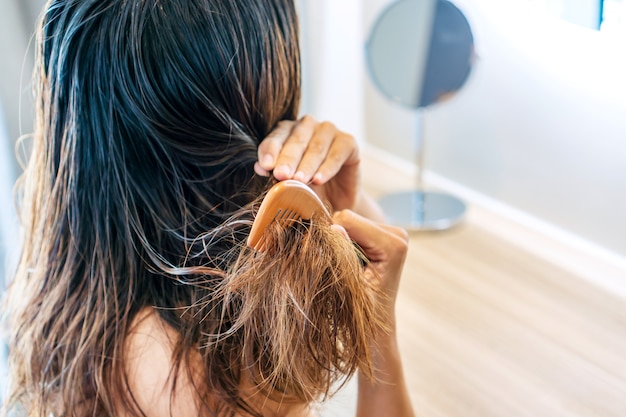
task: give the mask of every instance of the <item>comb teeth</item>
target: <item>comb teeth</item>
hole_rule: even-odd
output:
[[[295,223],[302,220],[293,210],[279,210],[279,211],[274,218],[268,225],[275,222],[279,223],[283,227],[287,227],[291,226]],[[263,233],[260,238],[258,242],[254,247],[257,250],[262,252],[266,250],[265,249],[267,234]]]
[[[264,251],[266,244],[265,231],[271,223],[276,222],[283,227],[291,227],[295,222],[303,220],[309,220],[316,215],[325,215],[330,217],[329,212],[314,191],[304,184],[294,180],[287,180],[276,184],[269,190],[260,207],[251,229],[247,244],[251,247],[260,251]]]
[[[293,210],[285,209],[279,211],[274,219],[276,221],[282,222],[290,219],[297,215]]]
[[[298,215],[297,211],[290,209],[283,209],[278,212],[273,221],[279,223],[281,226],[286,227],[292,226],[293,224],[302,220],[302,217]]]

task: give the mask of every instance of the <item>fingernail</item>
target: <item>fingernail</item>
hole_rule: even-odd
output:
[[[289,166],[285,165],[281,165],[274,169],[274,175],[282,176],[286,178],[291,178],[292,171],[291,170]]]
[[[269,176],[269,171],[265,170],[258,162],[254,164],[254,171],[255,171],[257,175],[266,177]]]
[[[300,171],[299,171],[294,175],[294,179],[295,179],[299,181],[304,182],[305,178],[305,176],[304,172]]]
[[[312,182],[317,183],[315,184],[320,184],[322,182],[323,176],[321,173],[317,173],[313,178]]]
[[[274,161],[273,157],[269,154],[264,155],[261,162],[264,168],[269,169],[271,168]]]

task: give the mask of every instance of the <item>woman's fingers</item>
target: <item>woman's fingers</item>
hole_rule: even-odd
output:
[[[315,184],[322,184],[332,178],[345,166],[354,166],[359,164],[360,158],[357,144],[355,138],[348,134],[342,132],[338,132],[331,144],[325,157],[317,169],[312,179]]]
[[[338,224],[332,224],[331,227],[331,229],[336,231],[338,233],[344,238],[348,241],[350,242],[351,240],[349,235],[344,227]]]
[[[369,259],[373,262],[384,262],[396,259],[404,259],[407,249],[408,235],[406,231],[400,228],[384,224],[380,224],[361,216],[349,210],[343,210],[334,214],[333,219],[334,223],[344,228],[348,234],[361,248]]]
[[[303,153],[295,174],[294,179],[307,183],[311,181],[318,171],[321,165],[324,163],[335,140],[338,132],[337,128],[332,123],[326,122],[322,122],[317,125],[313,134]]]
[[[270,171],[274,170],[279,156],[284,144],[289,137],[296,122],[292,121],[282,121],[277,124],[275,129],[261,142],[258,148],[258,160],[255,166],[255,171],[260,175],[268,176]]]
[[[295,179],[305,183],[323,184],[335,176],[345,165],[358,165],[359,161],[358,147],[355,139],[350,135],[340,131],[330,122],[319,123],[312,116],[305,116],[297,121],[282,121],[260,144],[258,150],[258,161],[255,165],[256,174],[268,176],[272,170],[277,180]]]
[[[310,116],[306,116],[295,123],[289,135],[283,143],[279,153],[277,156],[273,173],[277,180],[293,179],[302,158],[314,136],[317,123],[315,119]]]
[[[388,307],[393,308],[408,247],[408,235],[406,231],[396,227],[376,223],[349,210],[343,210],[334,214],[333,219],[336,225],[344,229],[350,237],[359,245],[370,262],[370,266],[380,279],[379,284],[389,298],[383,301]]]

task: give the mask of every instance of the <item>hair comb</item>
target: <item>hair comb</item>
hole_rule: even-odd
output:
[[[324,215],[330,218],[330,214],[321,200],[311,188],[303,183],[295,180],[285,180],[274,185],[268,192],[263,200],[253,223],[247,242],[247,245],[259,251],[264,251],[265,245],[265,241],[264,232],[271,223],[276,222],[282,226],[287,227],[300,220],[308,220],[317,215]]]

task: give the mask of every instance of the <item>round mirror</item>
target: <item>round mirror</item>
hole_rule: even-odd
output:
[[[470,74],[474,54],[473,49],[474,44],[471,28],[463,13],[448,0],[399,0],[384,10],[374,25],[367,44],[367,61],[370,74],[375,84],[382,93],[393,101],[410,108],[424,108],[449,97],[461,88]]]
[[[464,85],[471,71],[474,54],[474,41],[470,25],[462,12],[448,0],[398,0],[386,8],[375,22],[366,46],[367,65],[373,82],[381,93],[394,102],[417,111],[421,118],[418,133],[418,153],[417,158],[419,190],[387,196],[379,201],[390,222],[412,230],[438,230],[450,228],[462,218],[466,210],[465,204],[455,197],[443,193],[422,191],[422,174],[424,166],[423,145],[423,109],[452,97]]]

